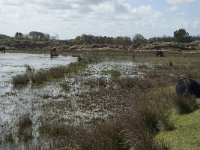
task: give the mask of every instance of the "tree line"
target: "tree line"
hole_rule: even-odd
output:
[[[88,35],[84,34],[76,37],[76,38],[71,41],[72,42],[76,44],[83,44],[87,45],[96,44],[106,44],[104,45],[112,44],[119,45],[128,46],[132,44],[139,45],[148,42],[173,42],[188,43],[193,41],[200,40],[200,35],[196,36],[190,36],[188,32],[184,29],[179,29],[175,31],[174,32],[174,37],[170,36],[154,37],[147,39],[142,35],[141,34],[137,34],[132,37],[124,36],[113,37],[101,36]],[[20,32],[16,32],[15,37],[15,38],[19,39],[23,39],[25,38],[38,41],[43,41],[56,40],[58,39],[58,35],[54,36],[50,36],[50,34],[34,31],[32,31],[27,34],[23,34]]]
[[[104,36],[100,36],[88,35],[84,34],[79,36],[78,36],[72,41],[76,44],[84,44],[88,45],[93,44],[105,44],[105,45],[109,44],[113,44],[126,46],[130,45],[134,42],[142,43],[146,41],[147,41],[141,34],[137,34],[132,38],[126,36],[110,37]]]
[[[29,39],[39,41],[43,41],[56,40],[58,38],[56,34],[56,36],[50,36],[50,34],[40,32],[36,31],[32,31],[27,34],[24,34],[20,32],[16,32],[15,34],[15,38],[20,39]]]
[[[122,45],[127,46],[132,44],[137,45],[139,45],[148,42],[150,43],[155,42],[172,42],[185,43],[189,43],[193,41],[200,40],[200,35],[196,36],[190,36],[188,32],[184,29],[179,29],[175,31],[174,32],[174,36],[153,37],[148,39],[144,38],[144,36],[140,34],[137,34],[131,38],[126,36],[112,37],[102,36],[98,36],[88,35],[84,34],[80,36],[77,36],[73,41],[74,43],[79,44],[88,44],[86,45],[95,44],[111,44]]]

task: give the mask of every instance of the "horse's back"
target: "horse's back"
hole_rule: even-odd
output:
[[[195,81],[191,79],[187,78],[182,78],[178,80],[176,86],[176,91],[177,95],[183,96],[194,95],[197,97],[200,97],[200,84],[199,84]]]

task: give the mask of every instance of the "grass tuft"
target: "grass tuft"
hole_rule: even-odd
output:
[[[179,96],[175,97],[175,104],[179,114],[185,114],[190,113],[197,109],[198,107],[197,101],[196,97],[192,96],[188,96],[184,97],[186,96],[177,97]]]
[[[30,115],[23,115],[23,116],[19,118],[18,130],[18,134],[20,141],[22,141],[26,142],[30,139],[32,139],[32,122],[29,116]]]
[[[12,82],[13,86],[21,85],[25,85],[29,83],[29,79],[28,74],[20,74],[22,75],[17,75],[12,78]]]

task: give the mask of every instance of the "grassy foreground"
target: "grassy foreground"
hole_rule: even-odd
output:
[[[158,139],[162,139],[163,140],[169,144],[169,148],[173,150],[199,150],[200,148],[200,109],[198,109],[192,113],[183,115],[180,115],[174,112],[170,115],[170,122],[172,122],[175,127],[175,130],[166,132],[162,132],[159,134],[158,134],[156,138]]]

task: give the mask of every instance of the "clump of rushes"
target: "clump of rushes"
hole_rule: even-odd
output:
[[[57,137],[66,137],[71,135],[69,134],[72,134],[73,127],[71,127],[61,123],[46,123],[42,122],[41,127],[40,125],[39,130],[40,134],[46,135],[50,137],[56,138]]]
[[[61,86],[63,90],[68,91],[70,91],[71,87],[69,82],[65,81],[61,83],[60,86]]]
[[[49,81],[55,79],[64,78],[66,76],[70,76],[78,73],[84,68],[88,65],[84,64],[81,64],[80,62],[72,64],[71,64],[67,66],[60,66],[51,68],[48,70],[44,70],[42,69],[37,72],[34,74],[33,74],[31,78],[33,83],[41,84],[47,81]]]
[[[30,115],[23,115],[23,116],[19,118],[18,130],[18,134],[20,141],[22,141],[26,142],[30,139],[32,138],[32,122],[29,116]]]
[[[21,85],[25,85],[29,83],[29,78],[27,73],[23,74],[17,75],[12,78],[12,83],[14,86]]]
[[[44,70],[39,70],[39,71],[31,76],[31,79],[33,83],[36,83],[41,84],[46,81],[48,81],[48,71]]]
[[[119,71],[115,70],[111,70],[110,72],[112,81],[113,80],[116,80],[120,77],[121,73]]]
[[[154,88],[156,85],[154,80],[150,79],[145,80],[138,78],[133,78],[127,77],[129,78],[124,78],[116,80],[115,81],[122,89],[131,88],[135,88],[143,90]]]
[[[69,64],[68,66],[59,66],[51,68],[47,70],[41,69],[38,71],[33,73],[33,72],[30,73],[28,72],[24,74],[20,75],[14,76],[12,80],[12,83],[14,86],[19,85],[24,85],[28,83],[30,82],[28,81],[32,81],[33,84],[43,84],[45,82],[50,81],[54,79],[64,78],[66,76],[73,76],[73,75],[78,73],[82,70],[87,67],[87,64],[85,60],[83,58],[83,60],[76,63]],[[27,69],[30,70],[30,67]]]
[[[10,133],[4,136],[4,143],[13,144],[14,142],[13,136],[12,133]]]

